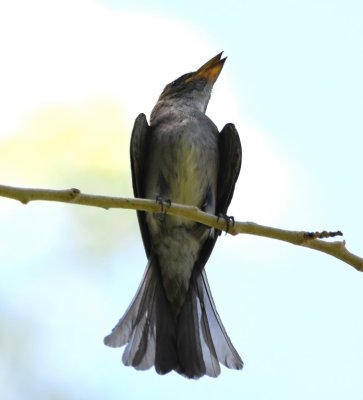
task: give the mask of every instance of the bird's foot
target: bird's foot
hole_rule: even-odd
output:
[[[154,214],[159,219],[159,221],[163,221],[167,212],[167,208],[170,208],[171,204],[171,203],[170,199],[165,199],[161,196],[158,195],[155,200],[160,206],[160,212]]]
[[[229,216],[225,214],[221,213],[217,215],[217,221],[219,221],[219,219],[224,219],[226,223],[226,234],[228,233],[231,226],[233,227],[235,223],[235,220],[233,216]],[[219,231],[219,236],[221,233],[221,231]]]

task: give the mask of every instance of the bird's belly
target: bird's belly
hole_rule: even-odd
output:
[[[169,191],[169,199],[173,202],[189,205],[194,205],[198,207],[202,207],[208,187],[216,188],[217,153],[213,145],[209,145],[209,140],[192,134],[184,133],[184,135],[179,135],[171,140],[172,144],[168,149],[170,161],[161,166],[161,171],[167,183]]]
[[[146,180],[146,197],[153,198],[160,197],[173,203],[177,203],[196,206],[210,212],[215,213],[215,202],[217,186],[217,177],[219,154],[216,134],[201,123],[194,122],[190,118],[180,122],[175,129],[170,130],[171,123],[156,127],[150,142],[148,166]],[[147,213],[146,219],[153,246],[153,250],[157,257],[167,297],[175,311],[181,307],[188,289],[191,274],[200,251],[209,234],[209,228],[186,218],[156,213]]]
[[[192,205],[201,206],[202,198],[205,192],[207,185],[210,184],[210,178],[208,173],[207,158],[200,149],[191,142],[182,144],[173,152],[175,163],[173,168],[164,171],[166,180],[169,186],[171,200],[178,203]]]

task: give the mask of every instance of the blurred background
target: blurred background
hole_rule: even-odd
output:
[[[209,1],[123,0],[16,0],[0,2],[0,184],[59,189],[75,187],[87,193],[132,197],[128,149],[133,121],[140,111],[148,115],[165,85],[185,72],[193,71],[223,49],[228,59],[217,83],[207,113],[220,129],[229,121],[237,124],[243,147],[243,168],[229,213],[241,221],[250,221],[293,230],[342,230],[349,250],[363,256],[362,203],[363,6],[359,0],[273,0]],[[105,348],[102,340],[122,315],[134,295],[147,263],[134,211],[106,210],[57,203],[35,202],[25,205],[0,197],[0,396],[4,399],[183,399],[206,398],[277,399],[362,399],[363,382],[363,275],[328,255],[276,241],[250,236],[221,236],[207,267],[212,293],[229,336],[246,364],[242,372],[223,369],[220,378],[189,381],[174,373],[159,377],[153,369],[142,373],[121,365],[122,349]]]

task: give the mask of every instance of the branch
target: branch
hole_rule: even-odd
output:
[[[266,237],[283,241],[317,250],[335,257],[352,266],[359,271],[363,271],[363,258],[360,257],[348,251],[345,245],[345,241],[340,241],[328,242],[321,239],[342,235],[341,231],[333,232],[315,232],[293,231],[284,230],[261,225],[251,222],[236,222],[231,224],[229,219],[221,218],[208,214],[193,206],[186,206],[174,203],[169,205],[161,204],[153,200],[128,198],[123,198],[85,194],[74,188],[66,190],[54,190],[42,189],[22,188],[0,185],[0,196],[17,200],[24,204],[36,200],[61,202],[98,207],[106,209],[115,208],[130,209],[151,212],[164,212],[171,215],[184,217],[211,227],[228,232],[233,235],[242,234],[242,233]]]

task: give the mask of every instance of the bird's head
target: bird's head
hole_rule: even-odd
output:
[[[203,112],[206,110],[211,94],[212,89],[223,67],[226,58],[221,58],[223,51],[200,67],[197,71],[185,74],[167,85],[160,96],[158,101],[166,100],[170,100],[174,102],[192,106]]]

